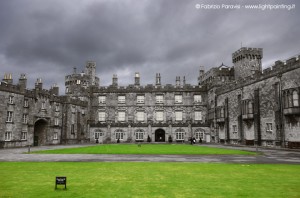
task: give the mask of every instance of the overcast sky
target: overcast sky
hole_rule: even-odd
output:
[[[118,75],[120,85],[133,84],[134,72],[140,72],[142,85],[154,83],[156,73],[161,73],[163,85],[168,83],[175,84],[175,76],[186,76],[187,83],[196,84],[200,65],[205,66],[205,70],[223,64],[232,66],[231,54],[242,46],[247,47],[260,47],[264,49],[263,68],[270,66],[274,61],[287,58],[300,53],[300,4],[295,0],[273,0],[269,1],[237,0],[141,0],[8,0],[0,0],[0,76],[2,80],[4,73],[12,73],[16,84],[21,73],[26,73],[28,80],[28,87],[33,88],[36,78],[43,78],[44,88],[49,88],[54,82],[60,86],[61,94],[64,90],[64,76],[73,72],[73,67],[77,67],[77,72],[83,70],[87,60],[97,61],[97,74],[103,87],[111,84],[113,73]],[[259,3],[264,4],[295,4],[295,8],[290,10],[284,9],[275,10],[223,9],[196,9],[196,4],[237,4],[242,6]]]

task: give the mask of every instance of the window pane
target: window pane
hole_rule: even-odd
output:
[[[181,121],[182,119],[182,112],[180,111],[176,111],[175,113],[175,117],[176,121]]]
[[[125,121],[125,112],[118,112],[118,121]]]
[[[201,111],[195,111],[195,120],[202,120],[202,116]]]
[[[194,95],[194,102],[201,102],[202,100],[202,99],[201,95]]]

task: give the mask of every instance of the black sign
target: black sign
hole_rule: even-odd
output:
[[[56,177],[56,180],[55,189],[57,189],[57,185],[65,185],[65,189],[66,189],[66,185],[67,179],[66,177]]]

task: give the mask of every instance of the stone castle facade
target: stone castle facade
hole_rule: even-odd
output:
[[[55,85],[49,90],[44,90],[42,80],[38,79],[33,90],[27,90],[27,80],[25,74],[21,75],[18,83],[14,85],[10,74],[5,75],[0,87],[0,147],[15,147],[31,145],[68,144],[82,143],[147,142],[186,142],[193,137],[198,141],[228,144],[259,145],[273,147],[277,146],[294,148],[300,146],[300,108],[299,104],[300,84],[300,56],[291,58],[285,61],[276,61],[275,65],[262,71],[263,50],[259,48],[247,48],[243,47],[232,54],[233,67],[223,65],[213,68],[206,72],[200,67],[197,85],[186,84],[185,78],[181,79],[177,75],[175,84],[161,85],[161,76],[157,72],[154,83],[142,87],[139,73],[135,73],[134,83],[127,86],[118,86],[118,75],[113,75],[111,86],[100,86],[99,79],[96,75],[96,63],[91,61],[86,64],[85,71],[78,74],[75,67],[72,74],[65,76],[66,95],[59,97],[59,88]]]

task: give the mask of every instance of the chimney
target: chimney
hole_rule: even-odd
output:
[[[51,87],[51,91],[50,91],[52,95],[54,95],[58,96],[59,94],[59,88],[56,83]]]
[[[161,85],[161,78],[160,73],[156,73],[156,85]]]
[[[21,74],[19,80],[19,85],[21,89],[21,90],[25,90],[27,87],[27,79],[25,74]]]
[[[42,90],[43,82],[42,84],[42,79],[40,78],[38,78],[35,84],[35,89]]]
[[[187,85],[186,84],[186,80],[184,75],[183,77],[183,86]]]
[[[141,85],[140,84],[140,74],[137,72],[135,72],[135,83],[133,83],[137,86]]]
[[[12,85],[13,83],[12,74],[5,74],[4,77],[3,81],[7,83],[8,84]]]
[[[117,74],[113,74],[112,83],[113,86],[118,86],[118,79]]]

